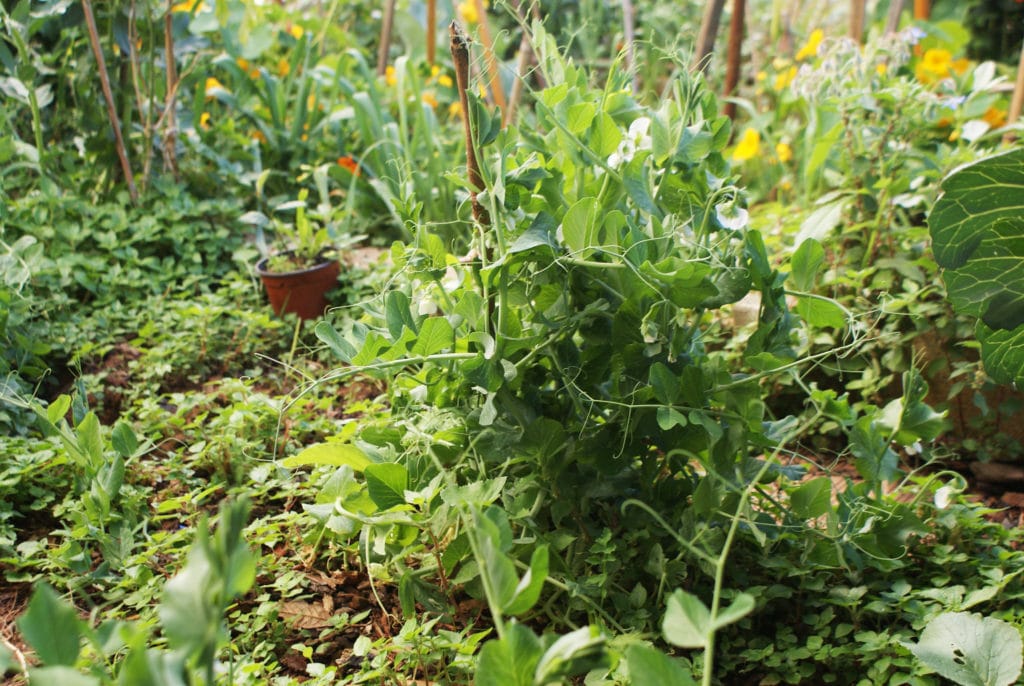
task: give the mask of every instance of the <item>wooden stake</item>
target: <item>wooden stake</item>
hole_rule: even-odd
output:
[[[437,0],[427,0],[426,13],[426,52],[427,62],[429,66],[435,65],[436,51],[436,35],[437,31],[436,20],[436,4]]]
[[[476,155],[468,96],[469,80],[469,39],[457,23],[453,20],[449,28],[451,40],[450,46],[456,77],[456,84],[459,95],[465,134],[467,163],[467,174],[470,185],[470,195],[473,217],[481,226],[489,226],[491,222],[486,208],[478,202],[477,193],[486,189]]]
[[[733,7],[730,22],[730,29],[727,58],[727,65],[724,97],[728,98],[733,95],[739,82],[740,66],[744,33],[745,8],[746,0],[733,0]],[[735,118],[737,105],[733,102],[726,102],[723,108],[723,113],[731,119]]]
[[[706,72],[709,67],[710,57],[713,51],[720,22],[726,0],[709,0],[705,6],[692,65],[693,69]]]
[[[885,29],[885,35],[894,34],[898,30],[901,16],[904,8],[904,0],[891,0],[888,11]]]
[[[1006,125],[1013,125],[1019,118],[1024,107],[1024,47],[1022,47],[1018,68],[1016,81],[1010,106],[1007,116]],[[1016,135],[1011,132],[1007,132],[1003,138],[1003,143],[1010,143],[1016,140]]]
[[[166,94],[164,107],[165,117],[165,124],[163,146],[163,155],[165,163],[177,181],[179,177],[179,171],[176,154],[177,121],[176,116],[176,93],[178,86],[178,76],[174,52],[174,45],[172,29],[172,13],[171,9],[175,0],[168,0],[168,10],[165,16],[165,54]]]
[[[506,108],[506,99],[500,76],[500,71],[497,58],[494,51],[493,41],[489,29],[489,25],[484,0],[475,0],[478,17],[480,38],[484,48],[485,60],[489,76],[490,88],[495,103],[502,113]]]
[[[622,0],[625,47],[625,67],[631,74],[631,89],[633,95],[637,95],[639,91],[639,75],[636,70],[635,51],[635,17],[633,5],[631,0]]]
[[[109,116],[115,139],[115,144],[131,199],[134,204],[138,204],[138,194],[129,162],[114,101],[96,24],[90,0],[83,0],[82,7],[88,30],[91,47],[97,62],[97,68],[101,83],[102,92],[106,101]]]
[[[865,25],[865,8],[866,0],[850,0],[850,38],[858,44],[862,44]]]
[[[914,0],[914,19],[925,20],[930,19],[931,9],[931,0]]]
[[[385,75],[388,64],[388,57],[395,10],[396,0],[385,0],[385,7],[378,50],[378,57],[377,72],[379,76]]]

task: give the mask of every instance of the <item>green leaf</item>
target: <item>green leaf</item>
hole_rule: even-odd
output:
[[[517,585],[512,596],[504,605],[503,611],[506,615],[515,616],[526,612],[531,609],[538,600],[548,574],[549,564],[549,553],[547,545],[542,545],[535,548],[531,556],[530,566]]]
[[[595,105],[590,102],[580,102],[569,107],[566,121],[568,130],[575,135],[579,135],[588,129],[594,119],[597,110]]]
[[[131,457],[135,453],[138,448],[138,442],[137,438],[129,425],[122,421],[118,421],[113,428],[111,438],[112,446],[118,454],[125,458]]]
[[[597,245],[598,200],[593,197],[584,197],[575,203],[566,213],[563,219],[562,226],[563,240],[571,252],[576,253],[581,257],[585,257],[591,253],[593,247]]]
[[[655,397],[659,402],[667,404],[674,404],[678,399],[681,391],[680,384],[680,380],[666,365],[660,362],[656,362],[650,366],[649,375],[649,382],[654,392]]]
[[[426,356],[435,354],[454,346],[454,331],[447,318],[440,316],[435,317],[429,317],[422,322],[416,341],[411,350],[411,354]]]
[[[534,671],[543,653],[541,642],[530,629],[520,624],[512,622],[506,626],[505,636],[501,639],[486,642],[481,649],[475,679],[476,686],[534,686]]]
[[[336,329],[328,321],[320,321],[315,328],[315,334],[343,363],[350,363],[352,359],[358,353],[353,345],[342,337]]]
[[[408,487],[408,471],[404,466],[396,463],[376,463],[366,465],[364,472],[368,492],[374,503],[382,510],[387,510],[399,505],[405,504],[405,492]]]
[[[623,184],[627,193],[640,210],[662,219],[662,213],[650,193],[651,185],[649,179],[650,165],[646,163],[650,153],[643,153],[637,152],[623,171]]]
[[[890,442],[887,436],[883,435],[878,424],[874,422],[872,416],[866,416],[858,420],[850,433],[851,450],[856,458],[855,466],[859,474],[874,486],[884,481],[891,481],[898,474],[898,456],[890,447]]]
[[[417,328],[410,310],[411,303],[409,298],[403,291],[393,290],[388,295],[386,300],[385,317],[389,334],[393,340],[397,340],[401,337],[403,329],[407,328],[415,332]]]
[[[753,596],[744,592],[740,592],[733,600],[731,604],[724,609],[719,611],[713,622],[713,628],[716,630],[740,620],[752,612],[756,606],[756,602]]]
[[[807,238],[800,245],[794,254],[791,261],[792,277],[797,290],[808,292],[812,291],[818,270],[824,261],[825,255],[824,249],[818,241],[812,238]]]
[[[1009,686],[1017,681],[1022,669],[1022,640],[1019,632],[1012,624],[993,618],[983,618],[980,614],[961,612],[945,612],[931,620],[922,633],[918,643],[903,644],[926,666],[962,686]]]
[[[683,414],[671,407],[663,406],[656,409],[656,420],[660,428],[664,431],[668,431],[676,426],[685,427],[688,423],[686,418]]]
[[[79,448],[93,466],[103,463],[103,445],[100,430],[100,423],[94,412],[89,411],[83,418],[76,428]]]
[[[641,644],[633,644],[626,649],[626,660],[630,679],[630,683],[639,685],[664,686],[694,686],[695,682],[690,674],[676,661],[652,647]]]
[[[956,310],[982,320],[975,332],[982,343],[983,362],[989,374],[1002,383],[1024,383],[1024,149],[1018,148],[957,168],[942,182],[942,193],[928,219],[936,261],[942,269],[948,295]]]
[[[608,667],[609,657],[605,648],[606,639],[595,626],[586,626],[559,637],[544,653],[537,665],[533,680],[533,684],[546,684],[566,683],[571,677],[586,673],[603,666]]]
[[[711,621],[710,612],[706,605],[696,596],[678,588],[668,599],[666,613],[662,625],[662,629],[665,640],[678,647],[687,648],[703,648],[707,643],[708,637],[711,631]]]
[[[79,656],[81,633],[81,623],[74,608],[63,602],[48,584],[42,583],[37,586],[26,611],[18,620],[17,624],[22,635],[35,651],[43,663],[54,666],[60,665],[73,666]]]
[[[590,137],[590,145],[598,156],[604,158],[609,156],[616,151],[622,140],[622,132],[611,116],[604,112],[600,112],[596,118],[596,123],[593,127]]]
[[[829,477],[823,476],[802,484],[790,493],[790,507],[794,515],[800,519],[805,520],[814,519],[823,515],[831,509],[831,493],[832,485]]]
[[[328,442],[312,445],[304,449],[296,455],[283,459],[280,463],[283,467],[291,469],[302,465],[332,465],[336,466],[347,465],[357,472],[361,472],[372,463],[365,453],[354,445],[337,442]]]
[[[840,329],[846,326],[847,320],[844,310],[835,301],[814,296],[798,296],[796,310],[800,317],[810,326],[816,328],[833,328]]]
[[[85,675],[68,666],[57,666],[34,669],[29,671],[29,680],[32,686],[98,686],[102,683],[97,677]]]
[[[46,408],[46,416],[50,424],[57,425],[60,421],[67,413],[71,405],[71,398],[67,395],[60,395]]]

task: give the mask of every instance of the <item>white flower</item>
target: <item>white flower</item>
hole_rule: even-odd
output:
[[[952,498],[954,491],[951,487],[947,485],[936,490],[934,497],[934,504],[937,509],[944,509],[948,507],[952,501]]]
[[[614,167],[630,162],[637,151],[649,150],[652,144],[649,132],[651,121],[649,117],[639,117],[631,123],[626,136],[620,143],[616,151],[610,155],[607,161],[609,166]]]
[[[968,142],[973,142],[978,139],[990,129],[990,125],[985,121],[981,119],[975,119],[965,123],[962,128],[961,137]]]
[[[747,210],[736,205],[734,201],[730,201],[716,205],[716,219],[723,228],[734,230],[741,230],[747,226],[749,218],[749,214]]]

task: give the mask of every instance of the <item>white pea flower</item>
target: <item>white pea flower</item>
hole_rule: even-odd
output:
[[[749,219],[749,214],[747,210],[736,205],[734,201],[717,204],[715,208],[716,214],[716,219],[723,228],[734,230],[741,230],[747,226]]]
[[[615,167],[630,162],[637,151],[650,150],[652,144],[649,132],[651,121],[649,117],[639,117],[631,123],[626,136],[620,143],[617,150],[609,156],[607,161],[610,167]]]

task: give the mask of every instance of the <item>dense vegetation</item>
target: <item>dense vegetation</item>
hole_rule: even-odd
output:
[[[1019,45],[1019,2],[936,2],[928,19],[907,8],[887,30],[887,3],[870,3],[861,41],[847,38],[847,4],[749,1],[738,89],[723,99],[725,35],[703,70],[691,61],[705,2],[466,2],[436,6],[436,32],[425,29],[433,2],[398,1],[391,45],[381,48],[380,8],[371,2],[17,2],[0,5],[0,563],[1,667],[16,684],[476,683],[481,684],[1014,684],[1020,678],[1024,599],[1020,470],[1024,229],[1017,214],[1024,182],[1010,99]],[[309,321],[271,311],[253,266],[278,249],[315,259],[331,246],[342,253],[343,270],[324,316]]]

